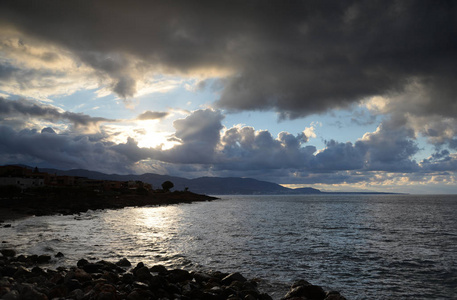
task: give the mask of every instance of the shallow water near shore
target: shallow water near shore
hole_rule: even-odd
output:
[[[457,196],[369,195],[308,195],[304,196],[224,196],[218,201],[155,207],[129,208],[118,210],[92,211],[76,216],[51,216],[33,217],[12,222],[12,228],[0,228],[1,248],[15,248],[19,254],[47,254],[64,253],[65,257],[53,261],[53,266],[74,264],[80,258],[114,261],[126,256],[133,264],[141,261],[150,266],[160,264],[174,268],[197,269],[212,269],[227,272],[239,271],[248,278],[262,278],[262,289],[277,299],[284,295],[293,280],[304,279],[329,290],[338,290],[349,299],[387,299],[391,298],[424,299],[448,299],[457,296]]]

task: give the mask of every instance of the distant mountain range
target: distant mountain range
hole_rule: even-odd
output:
[[[174,186],[173,190],[183,190],[186,188],[195,193],[211,195],[229,195],[233,194],[248,195],[253,195],[257,194],[261,195],[304,194],[388,194],[386,193],[371,192],[355,193],[324,192],[310,187],[293,189],[287,188],[275,183],[257,180],[250,178],[228,177],[201,177],[193,179],[188,179],[180,177],[147,173],[140,175],[127,175],[109,174],[81,169],[64,170],[50,169],[40,169],[41,172],[46,172],[51,174],[86,177],[91,179],[102,180],[129,181],[129,180],[140,181],[152,184],[153,188],[161,188],[161,184],[165,181],[169,181],[173,182]]]

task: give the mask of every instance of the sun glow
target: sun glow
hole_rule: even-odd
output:
[[[171,148],[180,143],[175,140],[170,140],[170,138],[173,134],[173,132],[164,130],[159,124],[160,120],[137,120],[133,122],[129,122],[113,124],[108,124],[104,126],[104,131],[111,136],[110,137],[109,141],[118,144],[123,144],[130,138],[134,140],[139,148],[158,148],[162,150],[166,150]]]
[[[158,127],[159,120],[146,120],[142,121],[137,122],[138,127],[134,130],[136,134],[136,139],[138,142],[138,146],[144,148],[154,148],[159,147],[163,150],[166,150],[172,148],[179,143],[175,141],[170,141],[171,132],[160,131]]]

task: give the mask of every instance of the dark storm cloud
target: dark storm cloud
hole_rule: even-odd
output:
[[[307,137],[303,133],[296,136],[286,132],[281,132],[276,140],[268,131],[256,131],[251,127],[233,127],[225,132],[221,140],[223,147],[220,153],[220,164],[214,167],[219,170],[263,170],[296,168],[302,168],[307,166],[317,148],[310,146],[301,148],[301,144],[307,141]]]
[[[131,163],[128,158],[111,148],[110,144],[93,141],[87,136],[82,135],[58,134],[44,130],[40,133],[35,130],[23,130],[18,132],[7,126],[0,125],[0,139],[2,142],[0,145],[0,160],[4,163],[11,162],[15,163],[22,162],[45,162],[59,168],[67,169],[72,168],[83,168],[108,172],[126,172],[127,168]]]
[[[207,109],[194,111],[186,117],[174,122],[175,132],[172,138],[181,144],[169,149],[139,147],[137,141],[129,137],[125,143],[108,142],[110,137],[105,133],[90,135],[67,132],[58,134],[50,128],[44,128],[40,131],[27,129],[19,131],[5,125],[0,125],[0,159],[1,163],[36,162],[47,162],[58,168],[84,168],[106,172],[130,173],[134,171],[136,166],[145,160],[164,171],[177,175],[186,176],[183,172],[190,171],[195,177],[211,174],[217,176],[245,176],[282,183],[298,183],[305,184],[322,183],[331,184],[346,183],[375,182],[384,180],[377,176],[388,178],[388,173],[406,174],[423,177],[438,172],[455,172],[457,168],[457,159],[455,155],[446,150],[441,150],[419,164],[414,161],[413,157],[419,150],[413,138],[414,133],[411,129],[397,128],[399,120],[386,120],[375,132],[367,134],[355,143],[341,143],[333,140],[327,141],[324,149],[317,151],[316,146],[308,145],[308,138],[302,133],[295,135],[282,131],[277,137],[273,137],[270,132],[264,130],[256,131],[253,127],[239,126],[226,129],[222,126],[223,116],[220,111]]]
[[[417,80],[430,91],[429,96],[440,98],[434,108],[438,113],[449,114],[447,108],[454,103],[457,83],[457,21],[455,1],[193,1],[175,1],[171,4],[166,1],[19,1],[2,1],[0,16],[5,25],[12,25],[26,34],[60,45],[70,50],[83,61],[113,80],[112,89],[122,97],[132,96],[136,90],[136,82],[147,68],[173,73],[189,74],[194,70],[209,68],[230,70],[232,75],[221,79],[222,89],[218,106],[235,110],[254,109],[275,109],[285,117],[297,117],[348,105],[365,97],[403,92],[406,84],[412,80]],[[132,57],[141,60],[139,65]]]
[[[159,154],[160,159],[167,162],[178,163],[210,164],[215,162],[215,155],[216,147],[220,141],[220,132],[223,127],[221,122],[224,117],[219,111],[214,111],[210,109],[204,110],[197,110],[184,119],[180,119],[173,122],[176,131],[174,135],[171,139],[182,143]]]
[[[98,117],[93,117],[80,113],[76,113],[64,111],[60,111],[53,107],[26,100],[8,100],[0,97],[0,119],[7,117],[12,117],[16,116],[43,119],[51,121],[58,121],[64,119],[69,121],[77,127],[84,127],[96,125],[101,122],[111,122],[115,120]]]
[[[166,112],[160,112],[146,111],[138,116],[137,119],[140,120],[150,120],[161,119],[166,117],[170,114]]]

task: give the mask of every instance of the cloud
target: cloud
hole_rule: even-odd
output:
[[[327,141],[324,148],[319,150],[309,143],[309,136],[315,133],[309,128],[296,134],[281,131],[276,137],[266,130],[257,130],[253,127],[239,125],[227,128],[222,125],[224,117],[221,111],[209,109],[201,109],[189,113],[186,117],[176,120],[173,124],[175,131],[169,138],[179,143],[169,150],[161,147],[141,147],[135,139],[129,137],[121,141],[113,142],[120,131],[111,132],[102,126],[98,133],[90,134],[69,130],[57,132],[50,127],[45,127],[40,130],[14,128],[7,121],[0,125],[0,160],[1,164],[12,163],[32,163],[42,166],[50,166],[58,168],[83,168],[112,173],[129,173],[146,170],[183,176],[243,176],[283,183],[313,184],[317,183],[334,184],[355,184],[405,181],[432,180],[441,180],[457,171],[457,155],[444,148],[418,163],[413,159],[419,150],[415,137],[415,130],[407,126],[409,121],[404,118],[387,119],[373,132],[367,133],[354,143],[349,142],[343,143],[333,140]],[[83,115],[82,120],[67,112],[61,111],[49,106],[42,106],[30,101],[16,101],[0,99],[0,116],[21,116],[25,119],[30,118],[47,118],[55,122],[65,119],[70,119],[81,124],[100,121],[96,118]],[[397,174],[398,179],[394,179],[392,174]]]
[[[136,118],[139,120],[150,120],[161,119],[166,117],[170,114],[166,112],[159,112],[145,111],[145,112],[141,114]]]
[[[393,1],[354,1],[346,2],[324,1],[232,1],[228,2],[208,1],[191,2],[176,1],[172,4],[160,1],[102,1],[92,2],[66,1],[45,2],[38,5],[31,1],[2,1],[0,15],[4,27],[15,29],[23,38],[34,38],[72,54],[74,61],[92,68],[101,82],[109,81],[111,90],[121,97],[132,97],[140,84],[150,72],[172,75],[209,77],[218,78],[221,85],[219,107],[231,110],[277,110],[284,117],[295,118],[336,108],[348,107],[352,103],[374,96],[387,96],[393,93],[404,94],[411,80],[419,80],[428,93],[427,97],[439,103],[432,110],[441,115],[451,115],[447,108],[454,103],[457,69],[456,21],[454,14],[457,4],[451,1],[436,3],[420,0],[403,2]],[[43,60],[53,61],[55,51],[41,56]],[[11,75],[13,69],[3,71]]]
[[[35,130],[28,130],[16,131],[6,126],[0,125],[0,138],[2,142],[0,146],[0,160],[4,163],[32,162],[65,169],[78,168],[95,169],[104,172],[126,172],[131,163],[128,158],[118,153],[108,144],[97,141],[93,141],[86,135],[57,134],[45,129],[40,133]]]
[[[63,111],[54,107],[48,105],[44,105],[37,102],[21,99],[23,100],[8,100],[0,97],[0,119],[15,117],[14,116],[21,118],[25,117],[30,118],[42,119],[55,122],[61,120],[69,120],[76,128],[91,128],[98,127],[98,124],[102,122],[113,122],[115,120],[98,117],[92,117],[86,114]]]
[[[224,117],[220,111],[214,111],[210,109],[198,110],[192,113],[184,119],[179,119],[173,122],[175,133],[170,139],[181,143],[181,144],[161,153],[160,160],[175,163],[181,163],[210,164],[215,162],[215,158],[216,148],[220,140],[220,132],[223,127],[221,123]]]

